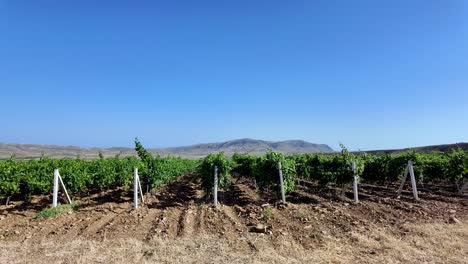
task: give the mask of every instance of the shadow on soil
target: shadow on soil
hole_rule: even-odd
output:
[[[172,207],[180,207],[184,206],[188,204],[192,201],[196,204],[202,203],[205,199],[205,197],[198,195],[201,189],[197,188],[198,184],[192,181],[193,175],[189,174],[175,181],[173,181],[168,184],[156,195],[157,201],[152,204],[148,205],[148,208],[153,208],[164,209]]]

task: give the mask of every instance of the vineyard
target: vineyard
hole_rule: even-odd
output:
[[[0,162],[0,197],[15,197],[22,196],[26,200],[32,195],[47,194],[52,192],[51,178],[53,169],[59,169],[66,185],[71,193],[76,194],[92,191],[102,191],[118,188],[128,190],[133,186],[133,168],[139,168],[142,175],[142,184],[149,190],[165,184],[176,178],[196,169],[200,172],[204,189],[209,193],[213,187],[213,173],[216,166],[219,171],[219,187],[228,187],[234,176],[248,178],[255,181],[262,190],[278,191],[278,162],[282,162],[282,168],[286,193],[293,192],[298,180],[307,180],[315,182],[322,186],[333,185],[341,186],[351,183],[354,175],[360,175],[360,182],[386,185],[399,181],[409,160],[414,164],[415,175],[419,183],[452,183],[460,187],[468,177],[468,152],[460,150],[449,153],[436,152],[428,154],[423,154],[412,151],[400,154],[370,155],[363,154],[357,155],[350,154],[344,147],[341,153],[332,155],[318,154],[308,154],[287,156],[271,151],[261,157],[240,154],[236,154],[230,159],[222,153],[212,154],[200,161],[191,160],[174,157],[152,157],[137,141],[137,150],[140,157],[117,157],[104,159],[102,156],[97,160],[71,159],[53,159],[42,157],[36,160],[17,161],[14,157]],[[353,171],[352,162],[356,162],[357,168]]]
[[[37,255],[44,251],[58,251],[71,262],[77,251],[98,248],[99,254],[107,254],[100,262],[119,262],[135,260],[112,250],[121,247],[127,250],[130,244],[138,253],[139,259],[151,262],[208,262],[207,255],[211,261],[226,262],[250,262],[248,255],[262,262],[287,262],[292,258],[299,262],[353,262],[365,260],[383,261],[389,256],[402,262],[427,261],[427,250],[431,251],[433,262],[463,263],[468,254],[464,240],[450,240],[450,236],[461,237],[467,232],[465,223],[468,212],[468,196],[461,190],[468,178],[468,152],[459,150],[448,153],[437,152],[426,154],[409,151],[401,154],[369,155],[362,153],[351,153],[342,145],[342,152],[331,154],[308,154],[287,156],[271,150],[261,157],[237,153],[230,158],[221,153],[211,154],[200,160],[192,160],[175,157],[154,157],[136,140],[134,145],[139,157],[83,159],[52,159],[45,157],[29,160],[17,160],[13,157],[0,162],[0,198],[9,205],[1,205],[0,222],[0,241],[7,242],[0,252],[0,261],[14,263],[15,251]],[[52,213],[46,209],[51,203],[53,172],[57,168],[74,202],[72,206],[60,206]],[[421,200],[416,201],[411,196],[410,185],[405,185],[401,199],[396,197],[398,187],[409,161],[412,162]],[[145,201],[141,208],[133,209],[134,168],[138,168]],[[352,186],[354,176],[358,177],[360,202],[354,205]],[[218,195],[220,206],[212,207],[215,170],[218,180]],[[279,163],[287,204],[280,203]],[[415,239],[424,239],[429,248],[423,249],[413,246]],[[52,259],[47,255],[29,262],[48,262]],[[412,254],[406,255],[395,249],[401,245]],[[180,255],[181,247],[193,253],[189,256]],[[83,258],[79,262],[96,262],[97,255],[90,259]],[[343,253],[350,257],[337,260],[332,258]],[[439,239],[444,239],[448,248],[439,245]],[[361,247],[359,253],[354,253],[356,243]],[[460,225],[443,225],[463,221]],[[71,249],[59,249],[62,244]],[[231,253],[219,256],[219,251]],[[65,196],[60,196],[61,202],[65,203]],[[458,254],[445,255],[455,250]],[[50,241],[56,241],[51,248]]]
[[[284,190],[286,194],[291,193],[300,180],[308,180],[323,186],[335,185],[340,186],[352,183],[354,175],[360,176],[360,182],[386,185],[399,181],[409,160],[413,162],[417,183],[453,183],[460,191],[468,176],[468,152],[460,150],[449,153],[435,152],[428,154],[423,154],[412,151],[394,155],[386,154],[382,155],[350,154],[343,145],[340,154],[308,154],[288,156],[272,151],[260,157],[243,154],[236,154],[231,158],[226,157],[223,153],[211,154],[200,161],[191,160],[174,157],[154,157],[136,140],[136,147],[139,157],[117,157],[104,159],[101,154],[97,160],[71,159],[52,159],[44,157],[35,160],[17,161],[14,157],[0,162],[0,197],[22,197],[27,200],[33,195],[49,194],[52,190],[51,179],[51,171],[56,168],[60,170],[65,184],[73,195],[92,191],[96,192],[119,188],[129,191],[133,185],[133,168],[139,168],[142,175],[141,180],[147,191],[163,185],[178,177],[197,169],[200,174],[203,188],[209,195],[213,188],[213,173],[216,167],[219,172],[219,188],[228,187],[232,181],[232,177],[243,177],[252,180],[261,190],[279,193],[278,165],[281,161],[284,178]],[[351,167],[353,162],[357,164],[356,168]]]
[[[400,181],[410,160],[413,165],[416,180],[419,184],[452,183],[460,193],[465,189],[468,176],[468,152],[461,150],[454,151],[450,153],[435,152],[428,154],[416,153],[414,150],[399,154],[369,155],[365,154],[355,155],[348,152],[343,145],[341,153],[332,155],[318,154],[309,154],[286,156],[280,153],[270,151],[262,157],[258,157],[236,153],[232,158],[225,157],[223,153],[212,154],[202,160],[200,172],[203,179],[203,184],[209,193],[213,187],[213,173],[215,166],[219,171],[220,187],[228,187],[234,175],[251,179],[262,190],[272,191],[279,194],[278,163],[282,163],[282,173],[284,177],[284,191],[287,195],[295,190],[295,185],[305,180],[317,183],[320,187],[333,186],[341,187],[351,184],[355,175],[359,176],[358,182],[385,186]]]
[[[142,175],[142,184],[148,189],[152,189],[167,183],[172,180],[178,177],[194,170],[197,165],[197,161],[184,159],[176,157],[152,157],[136,140],[136,149],[142,158],[132,157],[127,157],[123,158],[117,157],[104,159],[101,154],[97,160],[71,159],[51,159],[46,157],[42,157],[36,160],[24,160],[18,161],[13,157],[0,163],[0,196],[5,197],[15,197],[22,196],[27,201],[32,195],[51,194],[53,186],[51,184],[53,176],[50,171],[54,169],[59,169],[65,184],[71,194],[80,194],[91,191],[96,192],[119,188],[124,190],[128,190],[132,187],[133,181],[133,172],[134,168],[139,168]]]

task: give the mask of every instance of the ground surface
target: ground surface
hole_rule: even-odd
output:
[[[16,201],[0,208],[0,263],[171,263],[399,263],[468,263],[468,196],[457,195],[451,186],[420,186],[420,201],[414,201],[409,190],[404,192],[401,199],[395,199],[396,185],[384,187],[365,185],[360,186],[360,203],[355,205],[351,199],[352,192],[341,189],[321,189],[309,182],[302,182],[297,191],[288,197],[289,203],[285,206],[275,204],[275,198],[255,190],[249,181],[241,180],[219,193],[220,207],[214,209],[193,175],[187,175],[147,196],[147,204],[136,210],[132,210],[131,193],[116,191],[75,198],[81,204],[75,211],[47,219],[35,219],[34,216],[50,202],[50,197],[36,197],[29,206]],[[454,214],[459,223],[449,223],[449,216]]]

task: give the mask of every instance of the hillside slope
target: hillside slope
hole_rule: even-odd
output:
[[[300,140],[292,140],[275,142],[251,139],[240,139],[218,143],[199,144],[190,146],[161,149],[162,150],[155,150],[164,153],[170,153],[175,155],[188,156],[205,156],[211,153],[223,151],[226,155],[231,155],[235,153],[247,153],[255,155],[260,155],[264,153],[269,149],[272,149],[286,154],[309,153],[316,153],[320,152],[325,153],[334,152],[328,145],[322,144],[315,144]]]
[[[328,145],[322,144],[315,144],[300,140],[296,140],[280,141],[276,142],[251,139],[239,139],[230,141],[215,143],[200,144],[188,146],[168,148],[154,148],[148,150],[154,155],[173,155],[191,158],[201,158],[211,153],[223,151],[226,155],[231,155],[237,152],[258,155],[265,153],[269,148],[286,154],[307,153],[315,153],[319,152],[328,153],[334,151]],[[37,145],[29,144],[20,144],[0,143],[0,158],[8,158],[14,155],[18,158],[31,158],[40,157],[43,153],[45,156],[58,158],[67,157],[97,158],[100,151],[106,157],[118,155],[125,156],[137,155],[133,148],[118,147],[108,148],[84,148],[73,146]]]
[[[411,149],[411,150],[415,150],[416,152],[425,153],[436,152],[438,151],[448,153],[452,152],[454,150],[460,149],[464,150],[468,150],[468,143],[462,143],[464,142],[460,143],[450,144],[434,145],[426,146],[410,148],[399,149],[379,150],[361,151],[359,152],[363,152],[371,154],[382,154],[387,153],[385,154],[399,153],[407,151]]]

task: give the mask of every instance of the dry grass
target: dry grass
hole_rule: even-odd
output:
[[[149,242],[144,242],[133,238],[126,240],[106,240],[102,241],[88,240],[76,240],[65,243],[54,243],[53,239],[47,239],[40,243],[35,244],[27,242],[0,242],[0,263],[181,263],[468,263],[468,223],[465,221],[457,225],[439,224],[409,225],[404,226],[405,236],[398,235],[384,228],[377,228],[367,233],[351,232],[348,237],[342,239],[329,236],[324,236],[315,249],[307,250],[290,238],[271,240],[268,236],[258,235],[252,242],[258,250],[251,250],[239,245],[246,241],[231,241],[207,235],[201,235],[191,238],[167,239],[156,239]]]
[[[352,238],[355,243],[356,248],[360,249],[362,260],[369,252],[376,256],[371,258],[380,262],[411,263],[468,263],[468,223],[457,225],[437,224],[409,225],[405,226],[408,232],[404,237],[400,237],[390,234],[383,229],[373,230],[372,234],[366,235],[353,233]],[[364,248],[367,252],[363,251]]]

